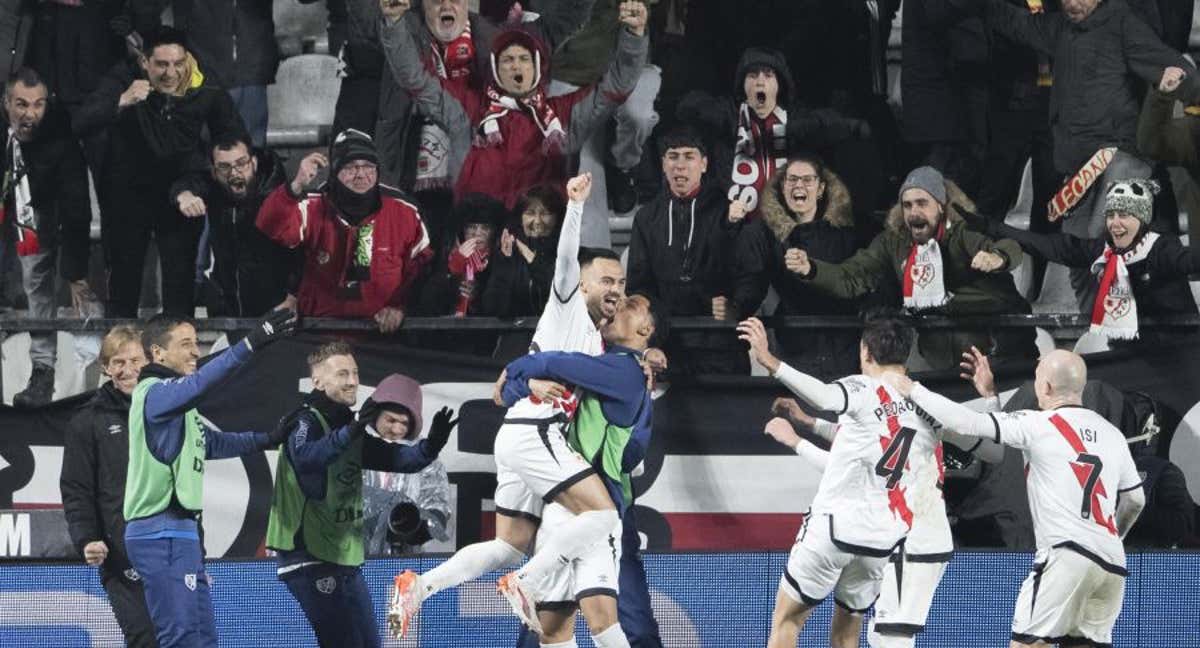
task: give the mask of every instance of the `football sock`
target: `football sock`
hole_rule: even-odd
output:
[[[615,623],[602,632],[591,636],[597,648],[630,648],[630,644],[619,623]]]

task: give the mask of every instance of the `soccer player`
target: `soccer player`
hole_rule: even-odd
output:
[[[944,470],[940,468],[936,473],[924,473],[925,481],[915,486],[923,505],[913,507],[913,526],[905,541],[890,557],[892,568],[885,570],[880,595],[868,628],[868,645],[874,648],[913,648],[916,634],[923,631],[934,595],[953,552],[953,540],[942,494]],[[793,425],[808,430],[830,442],[835,438],[838,425],[809,416],[792,401],[786,398],[786,418],[775,418],[768,422],[765,431],[779,442],[792,448],[813,467],[823,472],[828,464],[829,452],[796,434]],[[990,411],[999,411],[1000,405],[986,358],[973,346],[971,351],[963,354],[964,377],[972,380]],[[943,429],[941,438],[989,463],[997,463],[1003,460],[1003,446],[992,441],[963,435]],[[936,451],[940,462],[942,454],[940,445]]]
[[[225,433],[208,427],[195,408],[204,396],[248,361],[252,353],[295,330],[296,321],[293,312],[278,309],[266,316],[250,334],[197,369],[199,353],[195,327],[186,319],[165,314],[149,319],[142,333],[142,346],[151,363],[145,366],[132,393],[128,420],[129,436],[128,468],[123,513],[126,520],[125,541],[128,557],[141,578],[160,648],[218,644],[199,531],[205,461],[211,459],[238,457],[278,445],[283,440],[278,432]]]
[[[905,376],[887,376],[889,384],[943,423],[964,434],[986,438],[1021,449],[1026,461],[1027,488],[1037,547],[1033,568],[1020,589],[1013,617],[1010,647],[1111,645],[1112,630],[1122,606],[1126,565],[1122,539],[1133,525],[1145,502],[1141,481],[1122,432],[1097,413],[1082,407],[1082,392],[1087,379],[1085,362],[1078,354],[1058,349],[1043,356],[1036,369],[1034,387],[1040,411],[1026,410],[1001,414],[975,412],[929,391]]]
[[[607,250],[580,247],[582,209],[591,189],[591,174],[582,174],[567,182],[568,204],[559,239],[551,296],[538,323],[530,351],[572,351],[596,355],[603,353],[603,343],[598,326],[615,315],[619,302],[624,296],[625,279],[619,256]],[[505,479],[516,485],[520,480],[498,474],[496,505],[496,538],[463,547],[441,565],[420,576],[409,570],[397,576],[388,613],[392,633],[400,638],[407,632],[412,618],[427,597],[497,569],[518,564],[530,546],[541,521],[543,502],[538,498],[526,498],[522,501],[507,501],[509,494],[499,495],[503,489],[514,490],[500,480]],[[619,608],[627,632],[644,635],[647,647],[662,646],[649,607],[649,593],[637,556],[640,540],[633,524],[626,524],[623,531],[622,572],[627,596],[621,597]],[[533,379],[529,384],[533,397],[522,399],[510,409],[505,419],[529,421],[540,431],[559,436],[578,405],[574,394],[553,382]],[[666,357],[652,348],[643,355],[646,361],[657,369],[666,368]],[[503,384],[503,375],[497,383],[497,392]]]
[[[528,379],[543,378],[577,386],[579,403],[568,437],[569,452],[583,456],[603,480],[609,496],[620,512],[633,503],[630,472],[644,459],[652,428],[651,400],[640,360],[656,327],[648,299],[640,295],[625,299],[612,319],[601,327],[607,352],[597,357],[579,353],[551,352],[535,353],[515,360],[506,368],[502,399],[507,405],[529,396]],[[541,603],[537,612],[542,629],[541,646],[574,647],[575,605],[582,610],[596,645],[600,648],[630,647],[617,618],[619,538],[622,532],[619,521],[592,548],[573,560],[558,558],[567,568],[553,571],[545,579],[528,583],[535,599]],[[555,547],[559,532],[571,518],[561,506],[548,506],[538,536],[535,560]],[[539,474],[546,452],[513,455],[500,450],[518,430],[503,428],[497,438],[497,463],[517,461],[516,472]]]
[[[812,610],[833,591],[836,603],[830,633],[832,648],[858,647],[864,613],[878,597],[888,559],[912,528],[915,511],[936,503],[938,496],[922,484],[935,482],[942,466],[936,451],[942,439],[938,424],[880,381],[887,374],[903,375],[915,332],[896,318],[875,318],[865,324],[860,345],[861,373],[827,384],[791,368],[770,353],[765,329],[760,321],[753,317],[738,324],[739,337],[748,343],[757,361],[794,393],[819,410],[839,413],[839,430],[831,448],[829,462],[791,552],[776,599],[768,648],[792,648]]]
[[[279,425],[288,432],[285,450],[280,454],[266,540],[267,546],[278,552],[278,577],[284,582],[305,613],[322,648],[379,648],[380,639],[365,578],[361,572],[364,556],[362,469],[415,473],[432,462],[444,446],[456,421],[448,407],[434,415],[428,438],[412,446],[388,443],[366,432],[387,412],[399,412],[415,424],[419,413],[409,412],[402,404],[386,401],[388,381],[381,382],[375,396],[366,400],[356,422],[350,408],[357,401],[358,371],[351,347],[342,340],[324,344],[307,358],[314,387],[300,407],[287,415]]]

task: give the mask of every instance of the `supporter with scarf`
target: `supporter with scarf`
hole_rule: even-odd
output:
[[[1019,245],[1011,240],[994,241],[974,232],[968,231],[959,215],[945,208],[950,203],[969,204],[959,188],[931,167],[919,167],[911,172],[900,187],[900,202],[889,211],[886,229],[865,248],[841,263],[830,263],[812,258],[802,249],[794,255],[795,272],[821,290],[842,298],[855,298],[873,293],[892,278],[901,290],[903,308],[914,313],[953,316],[970,316],[1031,313],[1031,306],[1019,295],[1010,272],[1023,260]],[[1034,358],[1036,354],[1032,329],[996,329],[980,330],[925,330],[918,337],[918,350],[935,369],[957,367],[962,354],[973,346],[989,350],[989,356],[1001,358]]]
[[[626,27],[621,33],[611,67],[601,82],[559,97],[547,97],[550,50],[544,40],[524,26],[506,28],[490,43],[491,79],[477,85],[445,82],[422,65],[423,53],[412,33],[386,11],[381,36],[389,65],[400,86],[413,94],[419,112],[447,131],[451,156],[465,155],[460,169],[452,156],[448,173],[455,178],[455,194],[484,193],[500,200],[510,209],[526,189],[539,184],[566,182],[565,156],[578,150],[591,134],[604,123],[635,86],[647,54],[646,7],[638,1],[623,3],[622,22]],[[469,151],[461,151],[462,142],[470,142]]]
[[[402,324],[411,291],[432,257],[428,233],[415,204],[402,191],[378,182],[377,154],[370,136],[350,128],[336,136],[328,156],[313,152],[302,160],[291,183],[279,186],[264,201],[255,223],[271,240],[290,249],[304,249],[303,269],[297,296],[299,313],[313,317],[374,318],[381,332],[392,333]],[[330,179],[316,191],[306,191],[322,168],[330,167]]]
[[[869,128],[864,121],[844,117],[832,109],[812,110],[795,103],[796,91],[791,72],[783,55],[777,50],[753,47],[745,50],[738,65],[733,103],[726,99],[722,101],[701,92],[694,92],[684,97],[677,112],[682,120],[705,132],[733,134],[719,137],[713,152],[714,169],[721,187],[728,187],[729,217],[732,221],[758,217],[765,185],[787,162],[789,152],[801,149],[828,151],[848,140],[869,137]]]
[[[1194,330],[1147,331],[1139,329],[1139,318],[1143,316],[1195,315],[1198,311],[1188,283],[1188,275],[1200,271],[1200,259],[1176,237],[1150,231],[1154,196],[1160,188],[1153,180],[1135,179],[1112,184],[1105,196],[1106,233],[1101,238],[1080,238],[1067,234],[1039,234],[1022,230],[971,213],[963,214],[969,227],[992,237],[1004,237],[1017,241],[1026,252],[1044,257],[1049,261],[1090,271],[1095,280],[1095,290],[1091,302],[1083,312],[1091,316],[1091,330],[1116,342],[1133,340],[1162,341],[1195,334]]]

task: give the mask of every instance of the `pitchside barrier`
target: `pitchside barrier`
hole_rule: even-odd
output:
[[[754,553],[650,553],[644,556],[656,616],[666,648],[759,648],[766,643],[774,597],[787,554],[779,552]],[[122,640],[94,568],[73,564],[8,564],[0,567],[0,646],[71,648],[120,646]],[[926,629],[916,645],[933,648],[990,648],[1007,645],[1016,593],[1032,562],[1029,553],[957,552],[938,590]],[[1121,648],[1195,648],[1200,645],[1200,554],[1191,552],[1130,554],[1123,609],[1114,632],[1114,646]],[[277,577],[274,562],[221,560],[208,563],[220,646],[228,648],[306,647],[317,645],[300,609]],[[385,637],[384,647],[507,648],[515,646],[518,626],[505,601],[494,590],[495,572],[481,580],[440,593],[427,601],[410,636],[401,642]],[[441,561],[439,557],[370,560],[364,567],[381,633],[385,633],[384,611],[391,577],[401,569],[428,570]],[[828,600],[818,608],[801,637],[801,647],[828,646],[828,630],[833,603]],[[581,622],[577,634],[580,647],[593,646]]]

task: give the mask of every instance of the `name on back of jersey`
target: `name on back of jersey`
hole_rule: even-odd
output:
[[[893,401],[881,404],[874,409],[873,413],[878,421],[882,422],[891,417],[900,417],[903,413],[911,412],[915,414],[933,430],[938,430],[943,427],[937,420],[909,399],[905,399],[901,401]]]

